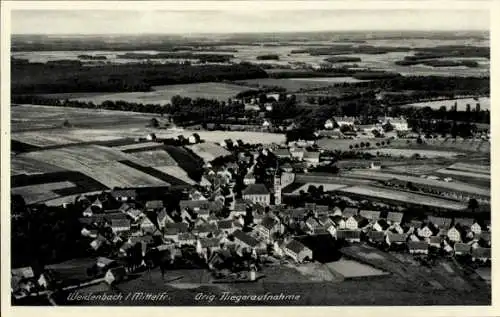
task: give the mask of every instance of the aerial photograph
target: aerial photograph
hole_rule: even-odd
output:
[[[334,10],[236,10],[217,8],[209,10],[122,10],[15,10],[11,11],[10,50],[10,173],[10,301],[12,306],[370,306],[491,305],[490,12],[482,9]]]

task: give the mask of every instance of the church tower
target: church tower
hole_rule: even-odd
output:
[[[281,200],[282,196],[281,189],[281,179],[279,175],[279,173],[275,173],[274,180],[274,189],[275,201],[274,199],[275,205],[281,205]]]

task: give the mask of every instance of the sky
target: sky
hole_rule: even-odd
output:
[[[11,17],[11,33],[16,34],[169,34],[202,33],[304,32],[315,31],[364,31],[391,30],[395,31],[412,30],[441,30],[445,31],[462,30],[489,30],[489,12],[485,10],[295,10],[254,10],[244,11],[240,10],[230,11],[169,11],[67,10],[13,10]]]

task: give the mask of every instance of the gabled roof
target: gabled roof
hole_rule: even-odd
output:
[[[491,258],[491,248],[487,248],[479,247],[478,248],[472,249],[472,256],[478,258]]]
[[[359,215],[360,215],[370,220],[378,220],[380,217],[380,211],[368,210],[360,210]]]
[[[358,213],[358,209],[349,207],[346,207],[342,212],[344,217],[347,218],[348,218],[357,214]]]
[[[455,252],[465,253],[467,254],[471,252],[471,246],[469,244],[463,243],[455,243],[454,248]]]
[[[204,223],[197,226],[192,230],[199,233],[201,232],[205,233],[210,232],[214,232],[218,230],[217,225],[216,225],[212,223]]]
[[[180,233],[178,236],[178,240],[188,241],[189,240],[195,240],[196,238],[193,234],[188,232],[183,232],[185,233]]]
[[[111,226],[114,227],[130,227],[130,220],[128,219],[111,219]]]
[[[338,230],[337,233],[337,238],[340,239],[360,239],[360,231],[358,230]]]
[[[278,148],[273,151],[273,152],[275,156],[280,157],[289,157],[291,154],[289,150],[284,148]]]
[[[385,232],[372,230],[368,232],[368,237],[377,242],[381,242],[385,241]]]
[[[316,227],[319,226],[318,220],[317,222],[314,218],[310,217],[306,220],[306,224],[307,224],[312,227]]]
[[[187,208],[192,209],[196,208],[203,209],[209,209],[210,207],[210,201],[206,200],[181,200],[179,203],[180,209],[182,210]]]
[[[251,236],[244,232],[240,230],[236,230],[233,234],[234,238],[250,246],[250,247],[254,247],[258,245],[259,245],[260,242]]]
[[[269,230],[271,230],[278,222],[274,219],[270,217],[267,217],[263,218],[261,223],[259,224]]]
[[[408,249],[413,250],[428,250],[428,246],[427,242],[423,241],[415,241],[409,240],[407,244],[408,245]]]
[[[456,223],[454,224],[461,224],[459,225],[470,227],[475,222],[473,218],[456,218],[454,222]]]
[[[388,212],[387,219],[387,220],[392,222],[401,223],[401,222],[403,218],[403,213],[399,212]]]
[[[147,209],[159,209],[164,207],[163,202],[160,200],[151,200],[146,202],[145,207]]]
[[[388,237],[389,241],[394,242],[406,242],[407,238],[407,235],[405,234],[401,234],[389,232],[388,235]]]
[[[177,223],[167,223],[164,228],[166,236],[167,235],[174,235],[180,233],[187,232],[188,230],[188,224],[181,222]]]
[[[202,248],[215,247],[221,246],[220,245],[220,239],[216,238],[206,238],[204,239],[200,239],[200,243]]]
[[[248,186],[243,190],[242,195],[267,195],[269,194],[269,190],[267,188],[264,184],[251,184]]]
[[[304,154],[303,158],[306,159],[319,159],[320,154],[319,152],[305,151]]]
[[[388,229],[389,227],[389,225],[386,220],[382,219],[378,219],[376,223],[384,230]]]
[[[230,229],[234,227],[234,223],[233,220],[221,220],[217,222],[217,225],[219,229]]]
[[[286,248],[297,254],[306,249],[308,249],[307,247],[298,241],[296,240],[292,240],[286,244],[285,245]]]
[[[452,221],[453,220],[449,218],[430,216],[428,216],[428,220],[439,227],[448,227],[451,225]]]
[[[429,243],[435,244],[439,244],[443,241],[443,237],[441,236],[431,236],[429,239]]]
[[[137,193],[136,190],[132,189],[115,189],[111,191],[111,196],[115,198],[126,197],[130,197],[134,198],[137,197]]]

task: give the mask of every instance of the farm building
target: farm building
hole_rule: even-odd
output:
[[[459,242],[454,244],[454,251],[455,255],[469,255],[471,252],[471,246],[468,244]]]
[[[380,211],[368,210],[360,210],[359,215],[362,216],[371,221],[377,221],[380,217]]]
[[[137,196],[137,192],[135,190],[131,189],[115,189],[111,191],[111,195],[115,200],[124,202],[132,200],[135,200]]]
[[[271,240],[274,233],[279,232],[280,230],[280,226],[279,222],[275,219],[269,217],[265,217],[260,224],[259,224],[255,227],[255,231],[259,233],[261,236],[267,240]]]
[[[235,241],[236,244],[241,247],[250,250],[261,250],[265,249],[266,246],[264,242],[258,240],[246,233],[238,229],[233,234]]]
[[[349,242],[360,242],[361,240],[361,234],[359,230],[341,229],[343,230],[337,230],[337,239],[340,240],[345,240]]]
[[[312,250],[308,248],[304,245],[298,241],[294,240],[292,240],[287,243],[285,243],[282,247],[284,253],[294,259],[296,262],[301,263],[305,261],[306,260],[312,260],[313,256]]]
[[[403,217],[403,213],[397,212],[388,212],[388,214],[386,218],[387,221],[392,224],[401,224]]]

